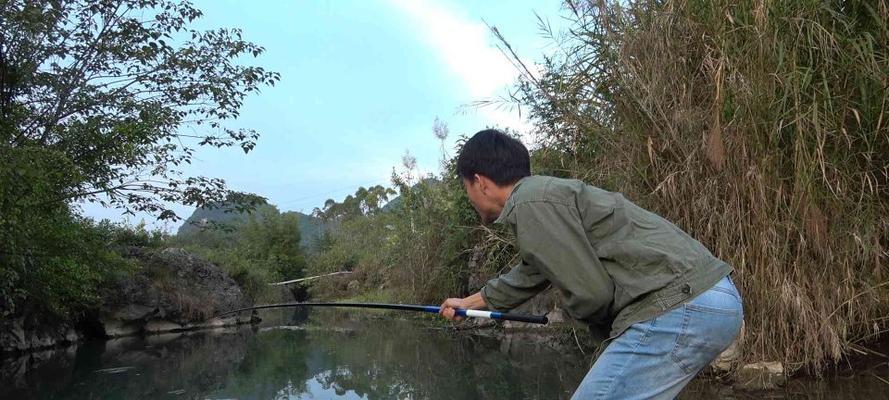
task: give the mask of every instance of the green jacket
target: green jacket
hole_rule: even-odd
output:
[[[610,327],[610,337],[616,337],[632,324],[650,319],[678,306],[708,289],[732,271],[732,267],[717,258],[699,242],[665,219],[635,205],[618,193],[609,192],[586,184],[581,181],[542,176],[529,176],[517,182],[496,223],[506,223],[515,234],[521,259],[509,272],[487,282],[481,293],[489,308],[498,311],[506,311],[518,306],[552,284],[564,294],[564,308],[571,317],[587,322],[599,329]]]

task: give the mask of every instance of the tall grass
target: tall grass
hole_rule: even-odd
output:
[[[571,28],[565,34],[549,33],[560,44],[561,56],[547,61],[545,75],[524,74],[520,99],[538,122],[541,167],[623,192],[683,227],[736,267],[747,310],[747,328],[741,340],[745,356],[741,361],[779,359],[791,367],[819,371],[848,352],[853,344],[873,339],[889,327],[889,273],[885,270],[889,225],[889,103],[887,99],[889,7],[885,1],[645,1],[625,2],[566,2]]]
[[[547,61],[542,75],[523,74],[519,102],[528,107],[539,128],[539,167],[627,193],[631,198],[665,216],[706,244],[715,254],[735,266],[746,309],[746,330],[741,340],[746,360],[778,359],[792,367],[818,371],[847,354],[853,344],[874,339],[889,327],[889,276],[886,266],[889,244],[889,56],[889,3],[882,1],[818,1],[642,0],[566,2],[571,28],[563,34],[548,32],[559,43],[561,54]],[[518,56],[512,59],[524,69]],[[512,54],[505,39],[504,50]]]
[[[523,73],[515,99],[535,121],[538,147],[531,151],[534,172],[579,178],[610,190],[617,190],[676,223],[734,266],[745,301],[747,326],[740,340],[743,356],[737,363],[777,359],[790,368],[820,372],[861,344],[876,338],[889,328],[889,200],[889,101],[886,88],[889,83],[889,6],[884,2],[638,0],[565,2],[569,28],[565,33],[550,32],[544,22],[540,27],[557,43],[560,52],[545,61],[540,74],[522,62],[502,36],[503,50]],[[509,266],[515,254],[507,235],[480,226],[450,165],[446,161],[440,179],[400,183],[401,206],[389,212],[344,223],[332,244],[311,263],[321,272],[352,265],[364,290],[384,292],[402,301],[431,302],[475,291],[499,268]]]

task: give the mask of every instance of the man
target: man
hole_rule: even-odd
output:
[[[561,291],[568,315],[593,326],[611,328],[604,349],[574,394],[574,399],[672,399],[703,368],[729,346],[740,330],[743,314],[740,296],[729,277],[732,267],[715,257],[700,243],[668,221],[635,205],[619,194],[606,191],[575,180],[530,175],[529,153],[521,142],[497,130],[483,130],[466,142],[458,158],[457,171],[462,178],[468,197],[483,221],[505,224],[515,233],[521,261],[507,273],[491,280],[477,293],[465,298],[449,298],[442,303],[441,315],[455,321],[454,308],[506,311],[516,307],[551,285]]]

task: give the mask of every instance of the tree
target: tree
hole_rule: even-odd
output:
[[[180,232],[175,239],[177,244],[216,263],[235,279],[250,299],[256,300],[268,293],[269,283],[303,277],[306,264],[304,251],[301,245],[300,214],[293,212],[281,213],[273,204],[262,204],[251,212],[237,215],[225,223],[229,229],[197,229]]]
[[[237,116],[244,98],[279,79],[278,74],[242,62],[263,52],[263,48],[242,39],[240,31],[225,29],[198,31],[187,27],[202,14],[187,2],[164,0],[0,0],[0,315],[40,315],[43,311],[73,317],[98,299],[98,290],[122,263],[99,252],[110,247],[101,228],[79,218],[71,203],[89,201],[120,207],[131,213],[144,211],[163,219],[179,219],[165,204],[173,202],[200,207],[231,203],[237,211],[252,207],[259,200],[257,196],[229,192],[221,179],[183,176],[180,166],[190,163],[197,147],[239,146],[246,152],[252,149],[259,135],[255,131],[230,129],[222,123]]]
[[[162,219],[179,219],[164,203],[173,202],[200,207],[224,200],[227,193],[223,180],[204,177],[183,177],[179,167],[191,161],[197,146],[240,146],[246,153],[254,147],[258,135],[254,130],[226,128],[221,122],[238,116],[244,97],[278,81],[279,74],[234,62],[243,56],[259,56],[264,48],[243,40],[239,29],[199,31],[187,27],[202,13],[187,2],[163,0],[79,0],[40,2],[21,0],[1,0],[0,5],[0,150],[5,164],[24,157],[51,159],[49,174],[56,172],[53,195],[24,200],[14,206],[31,207],[69,201],[94,201],[123,208],[128,212],[146,211]],[[18,164],[1,169],[10,181],[27,181],[29,165]],[[199,134],[186,133],[186,128],[196,128]],[[243,204],[249,206],[253,199],[245,196]]]
[[[303,270],[305,266],[305,258],[300,244],[301,234],[299,227],[299,215],[295,213],[281,213],[273,206],[266,206],[251,214],[246,224],[241,228],[242,240],[242,247],[250,259],[266,264],[261,267],[277,272],[282,279],[295,279],[303,276]]]
[[[380,211],[382,206],[388,201],[390,195],[396,194],[395,190],[378,185],[368,188],[360,187],[354,195],[348,195],[340,204],[331,198],[325,201],[323,208],[314,208],[313,215],[325,221],[338,221],[351,219],[358,216],[374,214]]]

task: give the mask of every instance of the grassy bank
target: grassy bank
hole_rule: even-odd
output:
[[[889,9],[886,2],[704,1],[567,2],[565,9],[570,31],[550,34],[559,49],[535,74],[516,57],[513,61],[524,71],[515,99],[535,122],[538,146],[532,150],[534,172],[576,178],[607,189],[624,192],[630,199],[661,214],[706,244],[715,254],[735,266],[746,307],[746,328],[741,339],[743,359],[737,361],[779,360],[790,368],[817,372],[849,353],[853,345],[875,339],[889,327],[889,271],[885,270],[889,241],[889,101],[886,90],[889,73]],[[472,292],[514,257],[508,236],[478,226],[451,169],[446,165],[439,179],[400,187],[401,195],[412,198],[393,213],[356,219],[339,232],[313,268],[330,270],[347,262],[357,270],[363,290],[389,289],[396,297],[425,302]],[[511,53],[507,40],[501,37],[505,53]]]
[[[793,367],[810,367],[816,371],[848,352],[851,344],[872,339],[886,329],[889,295],[885,266],[889,221],[889,136],[886,83],[889,10],[885,2],[705,1],[641,1],[626,3],[568,3],[573,30],[560,38],[565,56],[551,62],[543,78],[524,77],[523,93],[541,129],[543,164],[595,184],[621,191],[676,223],[736,267],[747,310],[747,328],[741,342],[748,360],[773,358]]]

